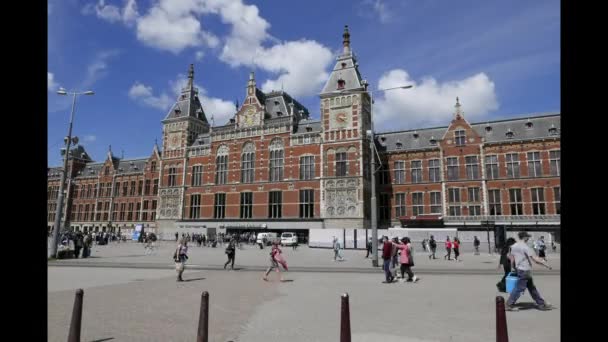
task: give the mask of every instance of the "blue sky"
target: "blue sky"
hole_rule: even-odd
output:
[[[150,156],[155,139],[161,140],[161,122],[175,98],[190,63],[195,63],[195,79],[208,118],[213,114],[216,124],[224,124],[234,113],[234,101],[242,102],[249,72],[255,70],[258,87],[266,91],[282,88],[308,107],[313,117],[319,118],[318,96],[341,48],[343,26],[348,23],[351,34],[351,45],[358,58],[360,71],[374,90],[411,83],[415,88],[377,94],[373,118],[379,131],[447,125],[452,115],[455,97],[459,96],[466,118],[471,122],[560,111],[560,1],[459,1],[353,0],[349,1],[149,0],[49,0],[48,55],[48,165],[60,165],[59,149],[67,130],[71,99],[54,94],[58,87],[81,90],[94,90],[96,95],[77,98],[74,131],[94,160],[103,161],[110,144],[115,155],[129,158]]]

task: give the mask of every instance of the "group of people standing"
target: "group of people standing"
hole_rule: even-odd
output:
[[[382,255],[383,261],[383,269],[385,273],[385,279],[384,283],[388,284],[394,282],[398,276],[396,271],[398,264],[400,267],[402,282],[416,282],[421,279],[414,274],[411,269],[414,265],[414,258],[413,249],[409,237],[403,237],[400,241],[396,237],[391,240],[385,235],[383,239]],[[406,272],[408,276],[407,281],[405,277]]]

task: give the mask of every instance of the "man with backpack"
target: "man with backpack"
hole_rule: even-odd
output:
[[[436,242],[433,236],[433,235],[430,236],[429,245],[431,253],[429,255],[429,259],[437,259],[435,255],[437,246]]]

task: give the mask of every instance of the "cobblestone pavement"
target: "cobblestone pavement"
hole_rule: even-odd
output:
[[[497,294],[494,284],[498,281],[498,275],[425,275],[417,284],[407,283],[381,284],[382,274],[288,272],[284,275],[288,282],[280,283],[274,273],[270,282],[261,281],[261,272],[219,271],[185,271],[183,283],[176,283],[173,270],[125,269],[79,267],[48,267],[48,341],[66,341],[75,292],[78,287],[84,288],[82,341],[195,341],[202,290],[210,292],[210,341],[287,341],[302,342],[339,340],[340,314],[340,295],[347,291],[350,296],[351,325],[353,341],[403,341],[418,342],[447,341],[485,342],[495,340],[495,310],[494,299]],[[507,313],[510,340],[521,342],[559,341],[560,337],[560,291],[559,276],[536,276],[535,282],[545,299],[557,306],[555,310],[544,312],[533,309]],[[519,301],[524,304],[533,302],[527,292]]]
[[[143,244],[128,242],[93,247],[92,257],[85,259],[74,259],[50,261],[48,265],[59,266],[90,266],[171,269],[173,267],[172,256],[176,246],[174,242],[160,242],[152,254],[146,256]],[[304,245],[295,250],[290,247],[282,247],[283,253],[290,267],[295,271],[306,272],[332,271],[353,272],[381,272],[371,267],[371,259],[365,259],[366,251],[356,250],[342,250],[345,261],[334,261],[333,257],[334,253],[332,249],[310,248]],[[438,249],[436,255],[438,259],[430,260],[426,252],[421,251],[421,247],[415,246],[415,271],[422,274],[429,273],[496,274],[502,272],[497,269],[499,256],[495,254],[482,253],[478,256],[471,253],[462,253],[459,262],[444,260],[445,251]],[[222,269],[227,258],[224,252],[224,247],[198,247],[194,244],[189,244],[189,258],[188,263],[191,269],[209,270]],[[243,250],[237,248],[235,267],[244,270],[259,271],[267,267],[270,248],[265,248],[261,251],[258,246],[245,245]],[[541,266],[535,267],[535,274],[559,274],[560,266],[560,253],[549,253],[547,257],[554,270],[550,271]]]

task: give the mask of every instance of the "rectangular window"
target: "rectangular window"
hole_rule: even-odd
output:
[[[561,163],[560,154],[560,150],[553,150],[555,151],[550,151],[550,171],[552,176],[560,176]]]
[[[381,193],[379,197],[379,201],[378,210],[379,208],[378,219],[381,221],[386,221],[390,220],[391,203],[390,202],[390,194],[385,193]]]
[[[146,180],[145,181],[144,195],[150,195],[150,190],[151,180],[148,179]]]
[[[270,162],[269,166],[270,176],[270,182],[277,181],[283,181],[283,171],[284,159],[283,157],[284,153],[283,149],[270,150]]]
[[[440,180],[440,160],[438,159],[431,159],[433,160],[429,160],[429,181],[432,182],[439,182]]]
[[[507,177],[512,178],[518,178],[520,177],[519,156],[517,153],[511,153],[506,155]]]
[[[228,157],[227,155],[218,155],[216,158],[216,172],[215,183],[218,184],[226,184],[227,179]]]
[[[300,218],[314,218],[314,189],[305,189],[300,191]]]
[[[422,161],[412,161],[411,164],[411,171],[412,183],[418,183],[422,182]]]
[[[448,180],[456,180],[459,178],[459,174],[458,159],[457,157],[448,157],[447,160],[447,166]]]
[[[218,219],[222,219],[225,218],[225,208],[226,202],[225,204],[226,194],[224,193],[216,193],[215,195],[214,210],[214,218]]]
[[[431,213],[442,213],[442,211],[441,192],[432,192],[430,193],[431,199]]]
[[[395,161],[394,164],[394,183],[397,184],[404,184],[405,182],[406,175],[405,174],[405,161]]]
[[[480,216],[481,214],[481,206],[479,205],[469,205],[468,208],[469,212],[469,216]]]
[[[155,172],[156,170],[156,161],[152,161],[151,164],[150,168],[151,172]]]
[[[200,218],[201,204],[201,195],[199,194],[195,194],[190,196],[190,218],[192,219],[196,219]]]
[[[449,206],[449,215],[452,216],[460,216],[461,214],[460,199],[460,189],[458,188],[452,188],[448,189],[448,201],[450,205]]]
[[[336,176],[338,177],[347,176],[347,153],[345,152],[335,153],[336,160],[335,158],[335,162]]]
[[[135,216],[135,220],[138,221],[140,220],[141,206],[141,202],[137,202],[136,207]]]
[[[129,194],[130,196],[134,196],[136,191],[136,183],[135,181],[131,181],[130,184]]]
[[[158,189],[159,183],[159,179],[154,179],[153,184],[153,195],[158,195]]]
[[[406,211],[407,213],[406,206],[406,194],[404,193],[398,193],[396,194],[395,195],[395,218],[398,219],[401,217],[406,216]]]
[[[111,197],[112,196],[111,192],[111,188],[112,186],[111,182],[107,182],[109,183],[106,183],[106,195],[107,197]]]
[[[478,187],[471,187],[473,188],[468,188],[468,202],[480,202],[480,188]]]
[[[84,184],[80,186],[80,198],[84,198],[86,193],[86,188]]]
[[[467,179],[472,180],[480,179],[479,178],[479,165],[477,156],[466,156],[465,159],[466,171],[467,175]]]
[[[422,192],[412,193],[412,203],[413,215],[416,216],[424,214],[424,209],[423,194]]]
[[[192,186],[200,186],[202,185],[202,181],[203,167],[202,165],[196,165],[198,166],[193,166],[192,171]]]
[[[560,187],[555,187],[553,188],[554,192],[554,196],[555,212],[556,214],[561,215],[561,191]]]
[[[390,184],[390,172],[388,164],[383,163],[377,172],[377,178],[378,184]]]
[[[177,168],[175,167],[170,167],[168,170],[168,185],[169,187],[176,186],[177,182],[176,183],[177,177]]]
[[[521,189],[509,189],[509,194],[511,215],[523,215],[523,207]]]
[[[315,177],[314,166],[315,168],[314,161],[314,156],[302,156],[304,157],[300,157],[300,179],[303,180],[309,180],[314,178]]]
[[[77,220],[80,221],[82,220],[83,211],[84,211],[83,205],[79,205],[78,208],[77,216]]]
[[[157,208],[157,200],[152,200],[152,205],[151,209],[154,210],[158,209]]]
[[[143,203],[143,210],[148,210],[149,205],[149,201],[148,200],[144,200]]]
[[[89,217],[90,206],[91,205],[87,204],[85,205],[84,220],[84,221],[88,221]]]
[[[502,213],[500,191],[499,189],[488,190],[489,213],[490,215],[494,216],[498,215],[502,215]]]
[[[148,212],[144,211],[142,213],[142,221],[147,221],[148,219]]]
[[[533,215],[545,215],[546,213],[545,207],[544,188],[532,188],[531,191],[532,197],[532,201]]]
[[[253,200],[252,202],[253,193],[251,192],[242,192],[240,195],[240,218],[252,218],[252,206]]]
[[[138,183],[138,188],[137,193],[140,197],[142,195],[143,185],[143,180],[139,180]]]
[[[269,218],[281,218],[282,216],[282,192],[280,191],[272,191],[270,192],[269,193],[269,209],[268,207]]]
[[[495,155],[490,155],[485,157],[486,177],[488,179],[498,179],[499,177],[498,161],[498,157]]]
[[[540,152],[530,152],[527,154],[528,164],[528,176],[531,177],[540,177],[542,176],[542,172],[540,156]]]
[[[120,207],[119,221],[124,221],[125,217],[125,215],[126,203],[122,203],[121,202]]]
[[[127,196],[128,190],[128,181],[125,181],[121,184],[123,184],[122,189],[122,196]]]
[[[252,152],[242,153],[241,172],[241,183],[250,183],[254,182],[254,174],[255,154]]]
[[[116,221],[117,219],[117,213],[118,215],[117,208],[117,204],[115,203],[113,203],[112,208],[112,215],[111,219],[112,221]]]
[[[132,203],[128,203],[127,217],[127,221],[132,221],[133,219],[133,212],[134,204]]]
[[[465,131],[463,130],[458,130],[454,132],[455,140],[455,144],[459,146],[464,145],[465,145],[465,138],[466,140]]]

